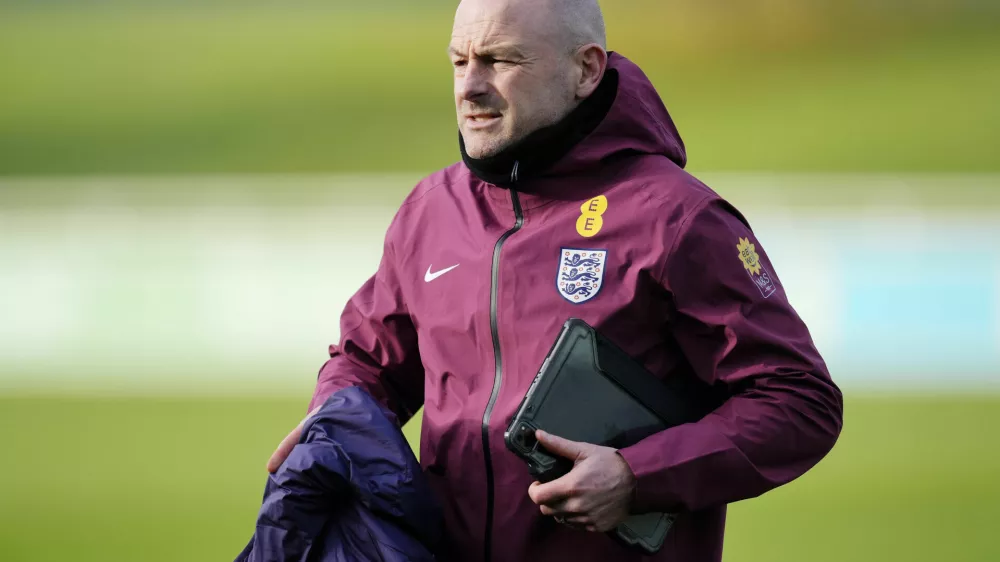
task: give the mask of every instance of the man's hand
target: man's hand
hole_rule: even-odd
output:
[[[284,438],[279,445],[270,458],[267,464],[267,471],[272,474],[276,472],[287,458],[295,446],[299,441],[306,421],[318,412],[321,407],[318,407],[312,411],[299,423],[297,427]]]
[[[534,482],[529,488],[529,497],[538,505],[544,515],[554,516],[561,523],[595,532],[605,532],[615,528],[628,517],[635,487],[635,477],[627,463],[614,449],[590,444],[570,441],[538,430],[535,435],[538,440],[550,453],[574,460],[574,467],[567,475],[548,483]]]

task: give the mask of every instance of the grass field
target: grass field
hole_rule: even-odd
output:
[[[4,456],[0,468],[0,560],[7,562],[44,562],[60,560],[79,562],[212,562],[233,558],[250,535],[264,481],[263,465],[275,444],[303,413],[304,400],[26,398],[0,398],[0,438]],[[1000,426],[1000,395],[969,397],[852,397],[846,403],[846,429],[835,451],[811,473],[791,485],[760,498],[732,506],[725,559],[734,562],[864,561],[996,561],[1000,556],[994,525],[1000,520],[1000,447],[993,431]]]
[[[457,160],[451,74],[444,51],[450,34],[452,1],[391,10],[338,8],[326,2],[242,5],[214,0],[207,5],[150,1],[132,7],[101,1],[102,9],[61,2],[42,9],[0,3],[0,175],[208,172],[429,171]],[[808,6],[831,3],[787,3],[777,12],[763,2],[715,3],[605,2],[612,48],[636,60],[650,75],[677,120],[696,170],[985,172],[1000,170],[995,148],[1000,142],[1000,72],[1000,36],[985,5],[982,16],[957,24],[942,16],[934,26],[907,28],[912,5],[874,19],[870,9],[836,18]]]

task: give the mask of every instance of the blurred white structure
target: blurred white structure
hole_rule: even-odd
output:
[[[306,395],[330,342],[337,341],[339,314],[345,302],[379,264],[382,237],[400,199],[417,177],[250,178],[145,180],[0,181],[0,392],[139,393],[274,393]],[[1000,385],[1000,210],[943,210],[898,205],[898,197],[838,210],[779,203],[752,179],[721,175],[712,185],[746,195],[739,203],[773,262],[791,299],[809,325],[837,380],[848,388],[960,390]]]

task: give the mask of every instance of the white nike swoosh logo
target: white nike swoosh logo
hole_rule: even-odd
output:
[[[460,264],[448,268],[437,272],[432,273],[432,266],[429,267],[426,274],[424,279],[427,284],[446,274],[459,267]]]

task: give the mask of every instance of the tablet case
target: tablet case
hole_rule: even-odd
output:
[[[551,455],[536,441],[535,434],[537,429],[575,441],[591,443],[620,449],[632,445],[653,434],[678,425],[697,421],[722,404],[723,398],[708,385],[692,377],[672,377],[665,381],[657,378],[582,320],[570,319],[565,324],[505,433],[505,446],[527,462],[530,473],[540,481],[547,482],[566,474],[572,467],[572,461]],[[652,554],[660,550],[676,515],[652,513],[632,516],[616,529],[616,539]]]

